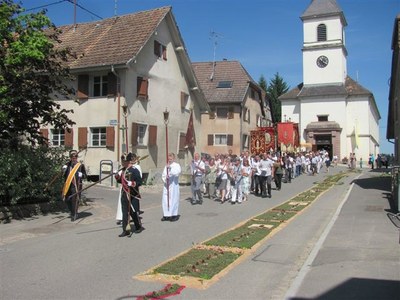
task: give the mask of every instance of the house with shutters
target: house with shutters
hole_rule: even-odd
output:
[[[203,114],[201,119],[203,133],[201,143],[203,145],[202,152],[214,155],[217,153],[227,153],[231,150],[233,154],[239,155],[242,151],[250,150],[250,131],[254,130],[258,127],[271,126],[272,124],[270,107],[267,103],[265,93],[257,83],[252,78],[241,64],[240,62],[224,60],[213,62],[198,62],[192,63],[193,68],[210,108],[209,114]]]
[[[202,114],[208,114],[209,107],[196,78],[182,38],[170,6],[92,22],[61,26],[61,47],[71,47],[77,58],[69,62],[69,67],[76,80],[71,83],[77,92],[74,98],[59,100],[61,107],[67,109],[73,109],[74,113],[69,116],[77,124],[66,130],[57,130],[53,128],[41,128],[42,134],[48,137],[50,146],[80,150],[79,159],[86,165],[89,175],[96,176],[107,173],[118,167],[121,154],[128,151],[147,158],[140,162],[144,175],[152,176],[162,170],[166,162],[166,151],[177,154],[177,161],[185,166],[192,158],[193,151],[189,151],[186,135],[189,131],[191,137],[190,146],[197,147],[199,141],[193,141],[192,136],[201,137],[203,133],[200,125]],[[164,120],[164,111],[169,113],[169,120]],[[188,131],[189,119],[191,126]]]

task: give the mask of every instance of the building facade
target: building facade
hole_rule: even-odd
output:
[[[201,115],[208,112],[209,108],[196,79],[184,44],[170,6],[112,18],[99,21],[59,27],[62,32],[60,37],[62,47],[71,47],[76,54],[76,59],[69,62],[70,72],[76,76],[76,81],[71,83],[76,91],[76,97],[59,100],[61,107],[75,110],[70,118],[77,124],[65,131],[51,128],[42,128],[43,134],[48,136],[51,146],[78,149],[80,158],[86,165],[90,175],[97,176],[104,172],[108,173],[118,166],[120,155],[128,151],[147,158],[140,161],[143,172],[151,177],[163,168],[166,162],[166,151],[178,154],[178,163],[187,164],[191,159],[191,152],[186,148],[189,119],[192,118],[192,131],[201,136]],[[164,119],[165,110],[169,113],[168,123]]]

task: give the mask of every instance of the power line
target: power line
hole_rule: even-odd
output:
[[[60,3],[68,1],[69,0],[62,0],[48,4],[32,8],[24,10],[27,11],[25,12],[35,10],[43,8],[57,4],[61,4]]]
[[[73,0],[65,0],[75,5],[85,11],[100,19],[102,19],[104,18],[90,11],[84,7],[77,3],[74,3]]]
[[[24,10],[27,11],[25,12],[35,10],[47,7],[54,5],[59,4],[63,2],[68,2],[74,5],[75,5],[81,9],[96,17],[100,19],[102,19],[104,18],[100,16],[91,11],[79,4],[74,2],[73,0],[62,0],[55,2],[40,6]]]

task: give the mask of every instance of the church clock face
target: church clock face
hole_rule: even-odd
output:
[[[329,63],[329,59],[325,56],[319,56],[316,61],[317,66],[321,68],[325,68],[328,64]]]

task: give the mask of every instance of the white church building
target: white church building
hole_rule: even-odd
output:
[[[304,38],[302,51],[303,55],[303,82],[280,97],[282,108],[282,115],[299,125],[300,142],[303,148],[310,148],[314,151],[324,149],[328,151],[331,156],[337,156],[341,160],[345,157],[349,158],[350,153],[355,153],[357,158],[367,162],[370,154],[379,154],[379,121],[381,117],[372,93],[347,75],[347,55],[345,35],[346,20],[343,12],[335,0],[313,0],[302,16]]]

